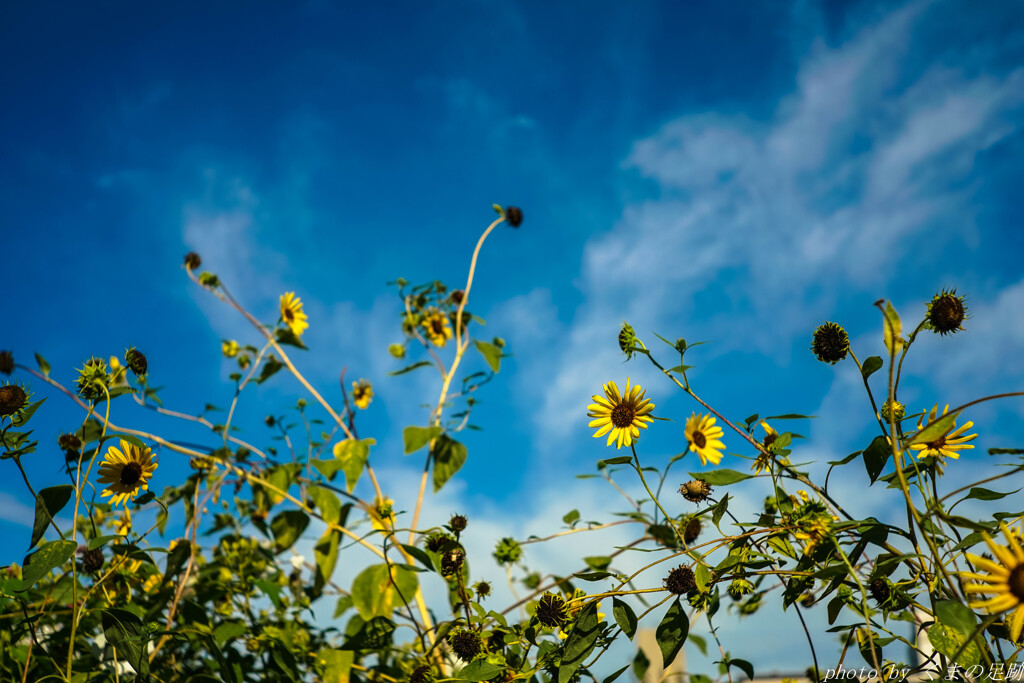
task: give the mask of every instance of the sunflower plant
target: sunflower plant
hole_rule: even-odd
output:
[[[864,383],[863,418],[874,432],[864,448],[829,464],[825,475],[808,466],[797,426],[811,417],[791,412],[733,420],[700,395],[689,373],[696,343],[663,339],[670,362],[663,362],[627,322],[613,339],[628,360],[652,363],[669,388],[695,404],[683,414],[667,416],[632,378],[594,378],[595,392],[577,427],[592,430],[597,472],[622,499],[624,510],[587,523],[572,509],[543,537],[494,537],[492,554],[471,557],[464,536],[473,516],[459,513],[435,520],[423,504],[456,476],[467,461],[478,391],[495,380],[507,351],[504,339],[480,335],[483,321],[469,309],[479,254],[497,225],[521,226],[522,210],[495,206],[498,216],[481,234],[460,287],[396,280],[399,341],[388,346],[397,383],[413,372],[437,373],[423,418],[402,430],[402,452],[423,462],[419,487],[408,491],[380,472],[377,439],[360,433],[361,417],[399,393],[386,384],[340,379],[340,398],[333,403],[303,374],[292,354],[316,322],[293,291],[279,296],[276,320],[260,322],[194,252],[184,258],[185,275],[253,326],[251,340],[221,340],[217,351],[231,366],[231,404],[223,423],[164,404],[150,376],[167,376],[138,350],[91,356],[65,380],[37,353],[35,368],[16,362],[13,352],[0,351],[0,373],[20,376],[0,386],[0,464],[21,480],[34,517],[25,561],[0,569],[0,680],[123,681],[474,681],[559,683],[646,675],[653,657],[667,668],[685,647],[719,659],[686,670],[696,683],[755,676],[756,647],[730,636],[729,624],[773,608],[784,612],[777,622],[801,634],[809,679],[828,681],[838,666],[857,658],[887,677],[1020,663],[1024,609],[1024,532],[1017,512],[967,516],[961,502],[992,504],[1010,495],[987,487],[1022,470],[1019,450],[991,448],[990,455],[1018,458],[997,475],[966,485],[958,457],[982,441],[967,413],[979,403],[1020,392],[931,408],[900,403],[899,386],[909,352],[923,332],[950,339],[966,331],[967,305],[955,290],[943,290],[926,303],[922,319],[909,335],[892,305],[882,301],[879,354],[860,360],[840,323],[824,322],[812,334],[811,351],[823,364],[854,363]],[[531,546],[616,526],[633,529],[633,542],[603,549],[595,542],[571,575],[553,574],[530,564]],[[264,436],[243,438],[236,426],[244,390],[289,376],[306,392],[292,407],[265,417]],[[869,484],[894,498],[907,515],[899,524],[853,515],[829,488],[829,477],[849,475],[863,467]],[[51,395],[70,407],[67,429],[48,447],[33,439],[28,423]],[[22,460],[59,452],[66,482],[40,489],[28,478]],[[633,641],[644,628],[653,629],[657,649],[608,662],[615,641]],[[656,431],[679,442],[676,456],[652,452],[646,441]],[[763,495],[751,518],[741,519],[730,501]],[[181,420],[207,432],[201,443],[174,435]],[[132,422],[133,411],[146,410],[166,427],[160,431]],[[830,623],[830,633],[812,633],[806,616],[816,610]],[[509,604],[498,604],[501,573],[508,584]],[[825,640],[837,638],[843,653],[833,661]],[[188,464],[185,476],[172,476],[172,458]]]

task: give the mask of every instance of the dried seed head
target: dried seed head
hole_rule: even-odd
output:
[[[685,483],[680,487],[679,492],[682,495],[689,501],[696,503],[702,502],[708,498],[712,491],[712,487],[705,481],[701,479],[696,479]]]
[[[682,595],[687,594],[696,589],[696,582],[693,570],[686,566],[681,565],[672,569],[663,581],[664,587],[671,593],[677,595]]]
[[[812,341],[812,350],[819,361],[831,364],[835,364],[845,358],[849,350],[849,336],[843,327],[833,322],[826,322],[815,330]]]
[[[508,207],[505,213],[506,219],[509,225],[514,228],[518,228],[523,220],[523,213],[521,209],[517,207]]]

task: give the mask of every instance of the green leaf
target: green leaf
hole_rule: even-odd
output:
[[[225,643],[246,633],[248,629],[245,622],[238,620],[224,621],[217,625],[214,629],[213,635],[218,644],[223,647]]]
[[[604,679],[602,683],[612,683],[623,673],[628,669],[629,669],[629,665],[627,665],[622,667]]]
[[[405,367],[399,370],[388,373],[389,376],[396,376],[404,374],[412,371],[421,367],[428,366],[431,364],[429,361],[420,361]]]
[[[861,369],[863,379],[866,380],[883,366],[883,360],[878,356],[872,356],[865,359]]]
[[[649,669],[650,661],[642,649],[638,649],[632,664],[632,670],[634,675],[638,681],[643,681],[648,670]]]
[[[927,631],[929,641],[936,651],[951,659],[966,641],[967,637],[951,626],[940,623],[934,623]],[[979,664],[981,660],[981,653],[976,641],[968,644],[963,650],[955,663],[965,668]]]
[[[729,494],[727,494],[715,505],[712,515],[713,525],[718,526],[722,518],[728,509]]]
[[[266,478],[268,483],[281,491],[281,493],[267,489],[267,495],[271,505],[275,505],[284,500],[284,494],[294,481],[293,469],[287,465],[279,465],[271,470]]]
[[[502,352],[500,348],[492,343],[480,341],[474,341],[475,346],[484,358],[491,369],[493,373],[498,373],[500,368],[500,361],[502,357]]]
[[[292,547],[309,524],[310,518],[303,510],[286,510],[277,514],[271,522],[271,530],[273,534],[275,543],[275,553],[280,553]]]
[[[564,523],[569,525],[573,524],[580,519],[580,512],[576,509],[574,509],[562,517]]]
[[[335,458],[342,463],[342,470],[345,474],[347,491],[351,493],[354,489],[362,473],[369,456],[370,446],[377,444],[375,439],[370,438],[360,440],[348,439],[335,445],[333,451]]]
[[[74,541],[64,540],[46,542],[39,549],[25,557],[23,561],[22,578],[22,585],[21,590],[26,590],[48,574],[54,569],[59,567],[69,560],[74,554],[78,546]]]
[[[392,640],[392,634],[396,628],[395,624],[388,618],[382,616],[378,616],[366,621],[360,626],[356,633],[346,640],[339,649],[347,651],[354,650],[382,650],[390,645]]]
[[[938,600],[935,606],[935,614],[938,621],[954,629],[966,638],[973,634],[977,625],[977,618],[973,611],[960,602],[951,600]]]
[[[89,540],[86,547],[91,550],[101,547],[114,540],[125,537],[118,534],[111,534],[97,537]]]
[[[334,481],[333,480],[339,470],[342,469],[342,462],[334,459],[326,460],[313,459],[310,462],[318,471],[330,481]]]
[[[712,576],[707,566],[701,562],[696,563],[695,578],[696,585],[698,590],[703,592],[711,582]]]
[[[101,621],[107,641],[116,648],[118,657],[126,660],[136,672],[144,676],[148,675],[149,660],[144,647],[144,638],[145,628],[140,618],[131,612],[123,609],[112,608],[101,611]]]
[[[608,465],[627,464],[633,461],[632,456],[617,456],[615,457],[598,461],[597,465],[598,469],[602,469]]]
[[[455,679],[468,681],[484,681],[495,677],[499,674],[503,672],[506,667],[503,657],[499,656],[491,655],[489,657],[477,659],[463,667],[458,673],[454,674]],[[496,659],[501,661],[492,661],[492,658]]]
[[[354,605],[364,619],[370,619],[374,617],[389,617],[396,605],[411,601],[418,585],[416,573],[402,566],[390,565],[391,576],[389,578],[389,564],[377,564],[366,567],[353,581],[351,594]]]
[[[754,680],[754,669],[751,663],[742,659],[730,659],[728,662],[729,667],[734,666],[742,670],[747,675],[750,680]]]
[[[349,683],[351,666],[354,662],[355,652],[324,648],[318,653],[316,663],[323,683]]]
[[[574,573],[574,576],[586,581],[598,581],[610,577],[616,576],[614,573],[606,571],[595,571],[591,572],[580,572]]]
[[[64,484],[40,490],[36,499],[34,524],[29,548],[33,548],[43,535],[50,522],[64,507],[68,503],[74,489],[71,485]]]
[[[902,323],[900,317],[892,305],[890,301],[887,301],[884,313],[884,343],[891,357],[897,354],[902,350],[904,342],[902,338]]]
[[[751,478],[751,475],[728,469],[720,469],[703,473],[695,472],[689,472],[690,476],[696,479],[702,479],[712,486],[721,486],[736,483]]]
[[[871,483],[874,483],[884,469],[888,460],[891,455],[891,447],[886,437],[882,436],[876,436],[871,443],[863,452],[863,461]]]
[[[403,429],[404,454],[410,454],[419,450],[441,434],[442,430],[441,426],[420,427],[410,426]]]
[[[597,604],[596,601],[589,603],[582,609],[566,639],[561,663],[558,670],[558,683],[568,683],[577,670],[583,663],[585,658],[593,651],[600,631],[600,624],[597,614]]]
[[[185,565],[191,554],[191,541],[184,539],[177,543],[168,555],[164,575],[165,582],[176,576]]]
[[[1012,492],[1006,493],[1002,493],[979,487],[972,487],[967,495],[962,500],[974,499],[985,500],[997,500],[1018,492],[1022,489],[1018,489]]]
[[[934,442],[940,437],[944,436],[953,428],[955,421],[960,416],[960,411],[942,416],[911,437],[907,443],[908,445]]]
[[[260,374],[255,381],[257,384],[261,384],[270,378],[280,370],[286,366],[279,361],[272,355],[269,355],[265,360]]]
[[[37,352],[35,352],[35,358],[41,373],[45,376],[49,376],[51,369],[50,364]]]
[[[687,637],[689,626],[689,622],[685,612],[680,603],[680,598],[676,598],[667,611],[665,616],[657,628],[656,633],[656,639],[663,658],[663,668],[667,669],[682,647]]]
[[[331,579],[336,565],[338,554],[338,549],[341,533],[336,530],[329,529],[321,538],[314,547],[314,557],[317,567],[313,590],[314,598],[322,594],[324,588]]]
[[[464,444],[454,440],[445,435],[441,435],[434,443],[431,452],[434,464],[433,469],[433,489],[436,494],[453,475],[459,471],[467,459],[467,450]]]
[[[328,524],[338,524],[341,513],[341,503],[337,495],[329,489],[317,486],[310,486],[309,493],[324,522]]]
[[[613,616],[616,622],[624,634],[632,641],[637,628],[638,620],[632,608],[625,602],[616,597],[613,600]]]

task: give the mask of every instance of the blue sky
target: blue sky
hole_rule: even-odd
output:
[[[433,508],[438,524],[455,510],[469,513],[482,552],[500,535],[550,534],[572,506],[591,519],[619,506],[608,489],[571,479],[611,453],[588,435],[584,407],[607,379],[641,381],[665,417],[640,444],[644,463],[656,464],[683,449],[682,424],[695,407],[640,360],[624,365],[614,340],[623,319],[656,349],[654,335],[714,341],[691,351],[695,389],[730,417],[791,412],[819,415],[800,459],[821,462],[866,446],[871,416],[855,367],[822,365],[807,351],[814,328],[826,319],[845,323],[860,357],[882,353],[876,299],[888,297],[910,321],[943,286],[969,294],[968,331],[946,339],[925,337],[910,357],[904,397],[913,411],[1023,386],[1024,298],[1017,189],[1024,149],[1024,6],[993,3],[745,3],[741,14],[723,3],[532,3],[457,2],[390,5],[180,3],[142,8],[136,4],[7,3],[0,7],[0,48],[5,124],[0,130],[0,192],[9,308],[1,345],[26,364],[39,351],[66,385],[85,358],[141,348],[169,406],[187,413],[231,400],[219,339],[256,340],[243,321],[186,280],[179,262],[192,249],[260,319],[273,319],[278,295],[293,290],[304,300],[311,325],[296,363],[334,401],[339,370],[372,380],[378,395],[360,430],[378,438],[376,465],[400,497],[422,464],[400,455],[400,429],[427,421],[421,404],[437,394],[429,376],[391,378],[387,345],[398,340],[398,302],[386,281],[463,280],[475,239],[492,217],[491,202],[523,207],[525,224],[493,234],[483,252],[470,306],[513,352],[475,413],[484,431],[465,435],[471,460]],[[969,465],[981,475],[996,462],[986,447],[1019,447],[1024,402],[985,403],[970,415],[982,435]],[[36,394],[51,396],[35,427],[45,446],[27,466],[38,487],[61,481],[55,437],[79,418],[70,403],[32,381]],[[14,476],[0,482],[0,533],[15,540],[0,552],[0,562],[20,561],[31,505]],[[262,418],[296,400],[300,387],[282,377],[243,401],[245,437],[266,440]],[[845,485],[867,515],[885,516],[887,500],[856,473]],[[532,562],[568,571],[583,545],[527,552]],[[807,654],[774,651],[747,657],[764,668],[803,665]],[[163,456],[157,479],[185,475],[184,463]],[[124,418],[169,431],[180,427],[126,411]],[[764,494],[754,486],[734,506],[755,508]]]

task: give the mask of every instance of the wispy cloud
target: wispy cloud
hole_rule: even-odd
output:
[[[838,301],[856,291],[875,299],[897,280],[927,266],[923,260],[974,241],[973,175],[978,155],[1018,129],[1024,71],[997,72],[975,64],[956,69],[939,62],[924,65],[904,57],[913,52],[922,17],[938,10],[928,3],[916,3],[892,13],[834,46],[815,43],[798,65],[795,90],[780,97],[776,115],[766,122],[711,112],[694,112],[667,123],[653,135],[636,143],[624,165],[658,184],[659,198],[627,205],[615,229],[591,239],[586,246],[580,286],[588,295],[576,312],[564,346],[547,367],[550,374],[545,406],[576,405],[583,384],[591,385],[614,364],[605,338],[599,352],[594,338],[609,337],[608,322],[630,314],[650,324],[637,329],[701,329],[718,340],[714,354],[737,350],[776,354],[787,351],[797,334],[806,334],[809,322],[834,313]],[[549,411],[539,420],[544,438],[566,434]]]

